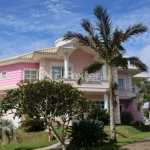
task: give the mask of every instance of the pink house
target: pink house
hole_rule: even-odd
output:
[[[106,64],[101,70],[94,74],[87,76],[86,80],[81,86],[76,83],[77,79],[79,78],[80,74],[85,66],[89,63],[93,61],[98,59],[97,55],[92,49],[82,46],[76,41],[70,41],[66,42],[59,38],[55,43],[55,47],[36,50],[32,52],[18,56],[2,60],[0,60],[0,99],[2,100],[5,94],[5,90],[17,88],[17,83],[21,80],[25,79],[33,82],[37,79],[42,79],[46,76],[54,80],[56,80],[61,77],[63,77],[65,82],[70,83],[75,87],[85,92],[85,96],[91,99],[96,103],[109,111],[109,98],[107,94],[108,84],[108,74]],[[132,101],[133,102],[129,101],[130,98],[136,95],[136,87],[133,87],[132,84],[135,81],[141,78],[147,78],[144,76],[138,74],[142,72],[136,68],[131,67],[127,70],[120,68],[114,68],[114,80],[118,83],[119,87],[117,99],[118,104],[115,109],[116,117],[116,123],[119,124],[121,123],[120,118],[120,112],[126,111],[130,111],[134,117],[134,122],[139,120],[142,116],[142,110],[137,112],[136,105],[136,100]]]

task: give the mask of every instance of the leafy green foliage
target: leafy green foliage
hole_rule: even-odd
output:
[[[28,118],[20,122],[21,124],[21,128],[22,128],[27,132],[39,131],[43,131],[45,129],[44,122],[42,119],[30,118],[28,116]]]
[[[79,148],[85,147],[83,148],[93,147],[97,146],[101,144],[105,141],[109,139],[107,139],[108,135],[104,132],[104,129],[103,122],[98,121],[96,120],[84,119],[77,123],[73,123],[73,126],[71,126],[71,136],[70,134],[71,140],[69,146],[70,149],[79,150]]]
[[[125,125],[129,125],[133,120],[133,117],[131,113],[129,112],[122,112],[121,115],[121,123]]]
[[[50,80],[45,78],[44,80],[38,80],[34,83],[26,82],[28,81],[23,81],[19,84],[17,89],[13,90],[7,91],[7,95],[1,103],[1,112],[5,111],[12,110],[13,113],[17,116],[21,117],[22,114],[27,114],[30,116],[34,116],[38,121],[41,117],[42,118],[44,122],[44,127],[52,130],[57,140],[64,146],[64,142],[67,129],[66,127],[65,129],[65,124],[69,122],[73,116],[77,116],[81,115],[89,110],[91,104],[90,100],[84,97],[84,92],[80,91],[72,86],[73,85],[65,83],[62,81],[58,82]],[[53,120],[54,122],[56,117],[57,117],[60,116],[63,120],[63,122],[62,137],[59,136],[56,131],[53,125]],[[13,111],[13,109],[15,109],[18,111],[14,112]],[[31,125],[33,123],[29,122],[27,122]]]
[[[3,139],[3,136],[7,138],[9,143],[10,143],[10,142],[12,139],[13,134],[13,130],[15,130],[15,126],[14,128],[13,123],[11,120],[5,119],[0,119],[0,138],[2,141],[3,143],[5,139]]]
[[[144,117],[150,118],[149,117],[149,112],[147,111],[144,112]]]
[[[149,108],[148,108],[150,111],[150,81],[148,80],[140,80],[135,83],[134,84],[139,88],[139,92],[137,94],[138,102],[137,105],[139,110],[141,107],[141,106],[145,105],[143,104],[148,102],[149,104]]]
[[[92,108],[89,113],[87,118],[94,121],[94,120],[101,121],[105,124],[103,125],[108,125],[110,121],[110,117],[107,111],[107,110],[104,109],[97,106],[97,107]]]

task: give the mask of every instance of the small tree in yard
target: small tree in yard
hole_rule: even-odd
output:
[[[43,80],[39,80],[34,83],[27,82],[23,82],[20,84],[18,84],[18,89],[14,90],[7,91],[7,95],[1,103],[1,107],[5,112],[11,109],[13,114],[14,113],[16,117],[17,116],[21,117],[22,114],[27,114],[31,116],[34,116],[34,118],[43,118],[45,126],[46,127],[50,130],[52,130],[57,140],[61,143],[62,147],[63,150],[65,150],[66,149],[65,144],[65,138],[67,130],[67,127],[65,127],[66,122],[68,124],[72,117],[81,115],[89,109],[91,101],[86,98],[84,98],[84,92],[77,90],[79,89],[73,88],[71,84],[67,84],[62,81],[61,82],[57,82],[46,79]],[[59,136],[55,129],[53,125],[53,121],[55,121],[55,118],[59,116],[61,116],[63,121],[62,136],[62,137]],[[13,112],[13,108],[14,109],[18,110],[16,112]]]

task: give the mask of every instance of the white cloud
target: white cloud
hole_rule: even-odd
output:
[[[131,25],[134,25],[132,24],[137,23],[142,22],[142,23],[150,28],[150,18],[149,13],[150,15],[150,10],[149,8],[144,6],[139,9],[134,10],[129,12],[123,13],[125,14],[116,14],[113,19],[113,21],[115,24],[115,26],[117,26],[122,29],[125,29]],[[130,41],[131,44],[138,45],[139,43],[142,44],[150,44],[150,32],[148,31],[149,32],[145,33],[141,36],[134,38],[133,37]]]
[[[49,0],[52,2],[59,2],[59,0]]]
[[[64,3],[60,3],[58,4],[47,4],[47,9],[48,7],[50,11],[57,14],[62,15],[62,13],[66,14],[70,13],[69,9],[68,11],[66,5],[62,4]]]

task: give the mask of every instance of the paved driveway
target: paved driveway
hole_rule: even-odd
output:
[[[150,138],[148,138],[143,140],[142,140],[135,143],[124,146],[122,147],[118,149],[120,150],[150,150]]]

